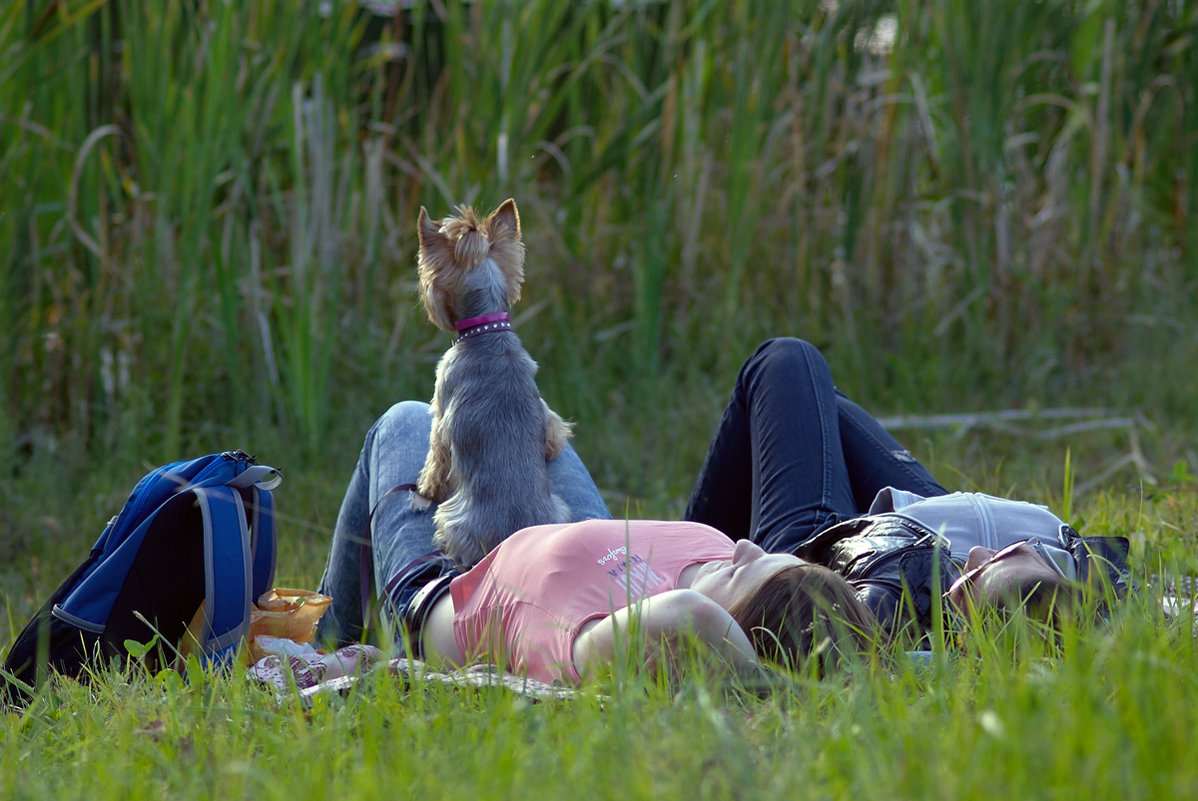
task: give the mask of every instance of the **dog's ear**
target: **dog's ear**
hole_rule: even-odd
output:
[[[418,271],[422,300],[431,322],[443,329],[452,332],[455,324],[449,290],[441,285],[447,278],[444,271],[453,266],[453,245],[441,230],[440,223],[430,219],[425,208],[421,207],[418,219],[419,252],[418,261]]]
[[[519,300],[524,277],[523,268],[525,255],[521,235],[519,216],[514,199],[508,199],[493,212],[488,219],[488,237],[491,243],[490,254],[497,264],[507,283],[507,298],[509,305]]]
[[[432,220],[423,206],[421,206],[418,218],[418,238],[421,249],[433,250],[438,248],[452,251],[448,244],[447,239],[440,231],[441,227],[440,222]]]
[[[491,214],[489,226],[492,240],[508,237],[519,240],[521,236],[519,214],[514,199],[510,198],[505,201]]]
[[[422,299],[427,313],[431,322],[440,328],[451,333],[455,332],[455,325],[456,321],[450,300],[450,293],[433,281],[426,283],[422,281]]]

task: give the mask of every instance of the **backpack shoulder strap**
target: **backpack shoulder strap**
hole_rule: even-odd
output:
[[[252,599],[256,599],[273,587],[276,561],[276,535],[272,492],[253,488],[251,492],[250,527],[251,549],[253,554],[252,567]]]
[[[238,490],[223,485],[212,487],[198,487],[190,490],[195,496],[202,514],[204,529],[205,589],[205,621],[201,638],[201,662],[206,663],[225,663],[232,657],[241,639],[248,634],[252,584],[252,572],[249,530],[244,503]]]
[[[252,601],[273,587],[276,556],[275,522],[272,491],[282,483],[282,473],[275,468],[265,465],[251,464],[240,473],[226,482],[228,486],[243,491],[243,497],[248,505],[250,544],[252,555]]]

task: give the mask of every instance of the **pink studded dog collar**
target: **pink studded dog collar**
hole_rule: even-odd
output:
[[[512,329],[509,312],[498,312],[462,320],[456,323],[456,327],[459,332],[459,336],[454,344],[484,333],[507,330]]]

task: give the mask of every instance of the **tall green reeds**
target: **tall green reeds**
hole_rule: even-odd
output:
[[[3,405],[15,437],[77,441],[82,451],[124,443],[166,452],[268,426],[316,453],[350,408],[363,418],[396,397],[428,395],[432,363],[447,343],[420,315],[413,292],[414,220],[421,204],[437,216],[461,201],[491,208],[509,195],[519,202],[529,254],[526,302],[516,311],[551,401],[592,422],[613,410],[661,431],[656,415],[689,387],[707,415],[742,356],[762,337],[791,333],[833,345],[839,374],[862,394],[908,405],[966,405],[1001,395],[1007,403],[1104,391],[1119,403],[1152,403],[1144,382],[1103,382],[1140,364],[1145,349],[1180,343],[1193,352],[1196,147],[1193,2],[988,4],[845,1],[834,3],[419,3],[385,18],[353,5],[289,2],[158,4],[111,0],[37,8],[21,0],[0,11],[0,177],[5,331]]]

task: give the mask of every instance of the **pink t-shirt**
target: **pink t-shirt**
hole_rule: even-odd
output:
[[[455,611],[453,628],[457,644],[468,657],[496,649],[479,647],[488,641],[490,624],[499,623],[508,668],[545,682],[563,678],[575,684],[581,680],[573,662],[573,646],[581,627],[590,620],[605,617],[640,599],[675,589],[681,570],[696,563],[731,558],[735,543],[716,529],[699,523],[654,521],[590,520],[577,523],[535,526],[515,532],[471,570],[453,580],[450,587]]]

